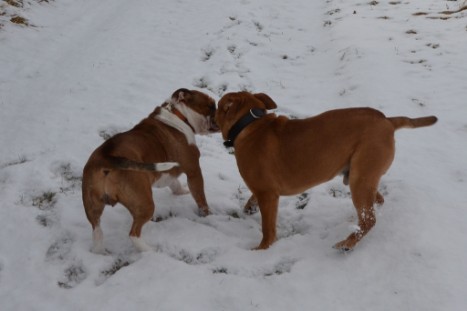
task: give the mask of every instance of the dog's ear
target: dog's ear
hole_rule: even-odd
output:
[[[185,88],[180,88],[182,89],[179,89],[172,94],[172,99],[173,99],[178,102],[186,102],[190,97],[191,99],[192,92],[189,90]]]
[[[277,104],[267,95],[264,93],[257,93],[252,95],[254,96],[254,97],[264,103],[267,109],[269,110],[277,108]]]
[[[226,112],[228,111],[233,104],[233,102],[229,102],[224,105],[223,106],[223,111]]]

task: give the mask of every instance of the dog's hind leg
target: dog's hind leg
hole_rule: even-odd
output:
[[[176,195],[182,195],[189,194],[190,192],[190,191],[187,187],[183,187],[178,178],[175,177],[170,183],[169,186],[172,191],[173,194]]]
[[[351,161],[349,180],[349,184],[353,203],[356,209],[358,218],[358,229],[349,235],[347,239],[338,243],[333,247],[345,251],[352,250],[357,243],[373,228],[376,222],[375,212],[373,207],[375,203],[381,204],[385,200],[377,190],[380,179],[390,166],[394,157],[394,143],[389,140],[382,145],[374,144],[365,146],[367,148],[362,148],[356,153]]]
[[[384,203],[384,199],[383,195],[379,192],[376,192],[375,203],[381,205]],[[349,185],[349,169],[343,171],[343,181],[344,185]]]
[[[103,233],[100,224],[100,219],[103,212],[105,206],[104,202],[96,198],[96,196],[92,194],[90,190],[83,189],[83,202],[86,214],[87,217],[92,227],[93,231],[92,233],[93,245],[90,251],[97,254],[106,254],[106,251],[103,245]]]
[[[369,232],[376,222],[375,212],[373,206],[377,192],[375,187],[370,187],[355,185],[353,188],[351,183],[352,200],[354,204],[357,211],[358,221],[358,229],[350,234],[346,239],[334,245],[334,248],[344,251],[348,251],[352,250],[357,243]]]
[[[129,235],[131,240],[136,248],[141,252],[153,250],[153,248],[148,245],[141,237],[141,233],[143,225],[150,220],[153,216],[155,208],[154,204],[151,199],[151,202],[144,203],[136,208],[130,210],[133,217],[133,223]]]

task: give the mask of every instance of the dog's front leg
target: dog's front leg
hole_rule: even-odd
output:
[[[189,189],[195,201],[198,206],[200,216],[206,216],[210,214],[204,191],[204,182],[202,174],[200,169],[192,173],[187,173],[187,180]]]
[[[262,222],[262,229],[263,237],[261,242],[258,247],[254,248],[257,250],[262,249],[266,249],[275,242],[276,238],[276,224],[278,207],[279,197],[278,195],[269,193],[262,193],[260,194],[255,194],[256,198],[257,198],[261,214]]]

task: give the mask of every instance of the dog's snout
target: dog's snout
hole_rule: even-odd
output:
[[[210,116],[208,119],[209,125],[209,131],[212,132],[218,132],[220,129],[216,122],[215,118],[214,116]]]

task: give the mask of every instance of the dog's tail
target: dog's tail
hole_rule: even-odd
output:
[[[175,162],[146,163],[140,162],[121,157],[115,157],[111,156],[109,159],[113,167],[117,169],[125,170],[148,171],[160,172],[167,171],[175,167],[179,166],[179,163]]]
[[[438,120],[436,116],[431,116],[416,118],[411,118],[399,116],[400,117],[393,117],[387,118],[393,125],[395,130],[402,128],[416,128],[421,127],[430,126],[436,123],[437,121]]]

